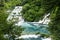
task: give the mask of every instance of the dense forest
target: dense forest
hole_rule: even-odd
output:
[[[49,30],[51,33],[52,40],[59,40],[60,38],[60,7],[59,3],[60,5],[60,0],[0,0],[0,40],[7,40],[9,39],[4,39],[3,35],[8,34],[8,35],[12,34],[14,36],[15,33],[13,32],[12,31],[14,27],[15,26],[13,26],[15,22],[8,23],[6,20],[9,14],[6,12],[8,9],[12,9],[16,6],[22,6],[23,7],[22,14],[22,15],[26,22],[27,21],[33,22],[36,21],[34,22],[38,21],[43,18],[44,15],[50,13],[50,17],[49,17],[51,21],[50,20],[49,26]],[[21,31],[23,30],[21,29],[20,29]],[[16,33],[18,33],[17,31]],[[20,31],[19,33],[21,33]]]

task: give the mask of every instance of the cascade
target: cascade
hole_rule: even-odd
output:
[[[36,39],[34,39],[35,40],[37,39],[37,40],[39,40],[39,38],[37,38],[38,36],[37,35],[34,35],[36,32],[45,33],[46,34],[46,33],[49,34],[48,30],[45,28],[49,26],[47,25],[50,22],[50,19],[49,18],[47,18],[50,15],[50,13],[47,14],[47,15],[44,16],[43,20],[39,20],[39,22],[25,22],[24,19],[22,18],[21,11],[22,11],[22,6],[17,6],[11,11],[11,13],[10,13],[9,17],[7,18],[7,21],[11,21],[11,20],[15,22],[16,21],[18,22],[15,25],[22,26],[24,28],[25,28],[24,31],[21,33],[25,35],[22,35],[20,37],[18,37],[17,40],[18,38],[25,38],[25,37],[29,37],[29,39],[28,40],[33,40],[32,38],[36,38]],[[27,40],[27,39],[24,39],[24,40]],[[38,24],[37,26],[36,24]],[[29,34],[28,36],[27,34]],[[33,34],[32,36],[31,34]],[[44,40],[46,39],[46,38]],[[9,12],[9,11],[8,12]],[[26,36],[27,35],[27,36]],[[35,36],[36,36],[36,37]],[[30,39],[31,38],[31,39]],[[41,38],[40,38],[41,39]],[[43,40],[43,39],[42,40]]]

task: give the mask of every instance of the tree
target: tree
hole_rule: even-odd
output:
[[[25,3],[23,0],[23,9],[22,14],[26,22],[27,21],[37,21],[41,19],[41,17],[42,19],[44,15],[50,13],[50,18],[51,22],[49,24],[49,31],[51,32],[52,38],[54,40],[59,40],[60,38],[60,31],[59,33],[60,29],[60,7],[59,3],[60,5],[60,0],[32,0],[28,1],[30,0],[25,0]]]
[[[59,18],[60,12],[59,14],[60,9],[60,5],[59,7],[60,1],[58,0],[49,0],[51,1],[47,0],[45,1],[43,0],[42,3],[42,8],[43,6],[46,11],[48,8],[48,12],[52,15],[50,15],[51,22],[49,24],[49,31],[51,32],[53,40],[59,40],[60,39],[60,35],[59,37],[60,34],[59,29],[60,31],[59,27],[60,29],[60,22],[59,24],[60,20],[60,16]]]
[[[11,22],[11,23],[9,23],[7,22],[7,18],[9,14],[6,12],[8,9],[12,9],[15,6],[20,3],[20,0],[0,0],[0,40],[9,40],[4,38],[4,35],[7,34],[10,35],[11,34],[13,35],[15,33],[13,32],[14,26],[13,26],[15,24],[15,22]],[[22,32],[22,29],[20,28],[21,31],[20,31],[20,34]],[[17,3],[18,2],[18,3]],[[17,31],[18,31],[18,30]],[[18,32],[17,32],[18,33]],[[15,35],[14,36],[15,36]]]
[[[30,22],[34,21],[38,21],[40,18],[42,14],[40,14],[40,9],[39,11],[40,7],[40,4],[41,6],[40,0],[29,0],[31,1],[27,0],[23,1],[25,0],[22,1],[23,7],[22,14],[24,19],[26,20],[24,21],[32,21]]]

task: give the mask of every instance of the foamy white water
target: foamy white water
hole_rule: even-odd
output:
[[[47,17],[51,14],[49,13],[45,15],[43,19],[44,20],[39,20],[39,23],[48,24],[50,21],[51,20]]]
[[[19,39],[24,38],[22,39],[31,38],[37,38],[41,35],[33,35],[35,34],[31,35],[32,34],[28,35],[22,35],[19,37],[14,39]],[[42,40],[51,40],[51,38],[49,37],[47,38],[42,38]]]
[[[16,21],[20,22],[24,22],[24,18],[23,20],[21,13],[22,9],[22,6],[16,6],[15,9],[12,10],[8,18],[6,19],[9,21],[13,20],[14,21],[18,20]]]
[[[33,35],[35,34],[31,35],[23,35],[15,39],[25,38],[23,39],[28,38],[38,38],[39,35]]]
[[[13,8],[13,11],[12,11],[7,19],[8,21],[13,19],[14,18],[18,18],[18,23],[15,25],[19,25],[19,26],[23,24],[24,23],[24,19],[23,19],[21,14],[19,14],[22,10],[22,6],[16,6],[14,10]],[[48,24],[50,21],[50,19],[46,17],[50,15],[50,13],[48,13],[48,14],[44,16],[43,20],[40,20],[38,23]],[[36,38],[40,35],[23,35],[17,38],[15,39],[22,38]],[[51,38],[44,38],[46,39],[41,39],[44,40],[51,40]],[[13,16],[14,16],[14,17],[13,18]],[[15,22],[15,19],[14,20]]]
[[[51,38],[43,38],[45,39],[41,39],[44,40],[51,40]]]

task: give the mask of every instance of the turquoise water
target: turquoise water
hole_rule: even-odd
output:
[[[47,28],[48,28],[48,25],[46,24],[40,24],[34,25],[33,23],[29,23],[26,22],[22,23],[22,25],[21,25],[23,29],[24,27],[24,31],[21,33],[25,35],[26,34],[38,34],[36,33],[45,34],[50,34],[50,33]],[[42,40],[43,37],[39,36],[38,38],[26,38],[22,40]]]
[[[24,32],[23,30],[22,34],[35,34],[39,32],[39,33],[44,34],[50,34],[47,28],[49,26],[47,24],[43,24],[35,25],[32,23],[28,23],[26,22],[22,24],[23,29],[24,27]]]

